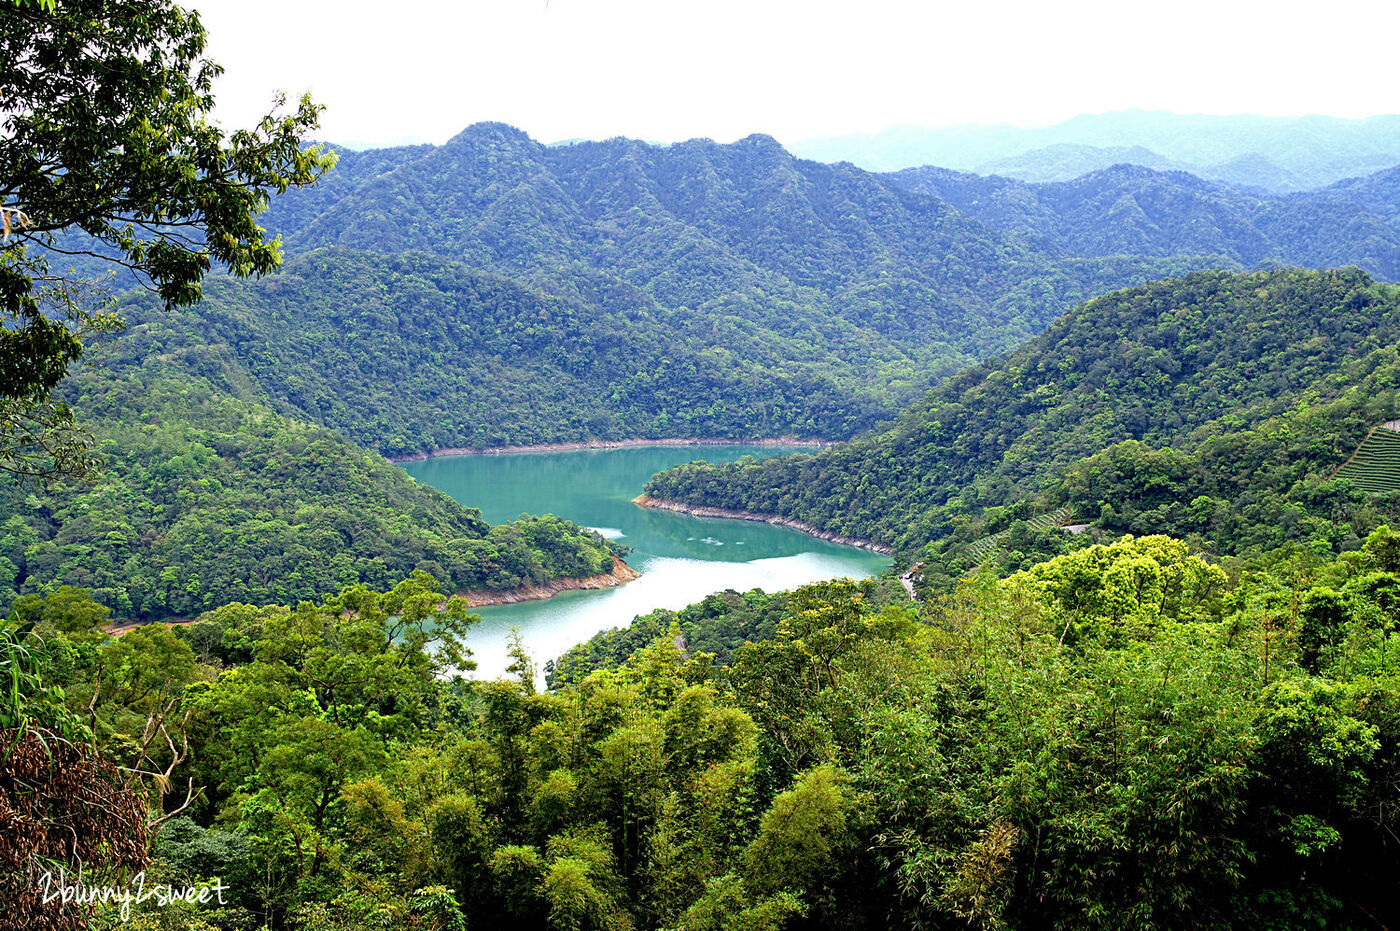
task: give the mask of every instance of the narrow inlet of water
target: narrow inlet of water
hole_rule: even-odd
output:
[[[757,522],[703,518],[639,507],[631,503],[654,472],[699,458],[714,462],[808,451],[802,448],[746,445],[706,447],[640,447],[441,457],[403,465],[412,476],[479,510],[492,524],[507,521],[526,513],[559,515],[634,548],[625,560],[644,577],[620,587],[596,591],[566,592],[551,599],[476,609],[483,619],[469,634],[468,644],[478,664],[476,678],[498,678],[509,663],[506,651],[510,629],[518,629],[527,650],[539,666],[601,630],[627,625],[636,616],[660,608],[678,610],[716,591],[760,589],[775,591],[836,577],[866,578],[888,567],[890,558],[852,547],[836,545],[790,529]]]

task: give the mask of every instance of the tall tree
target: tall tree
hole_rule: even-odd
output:
[[[0,88],[0,211],[4,218],[0,248],[0,469],[23,473],[82,468],[85,449],[67,406],[52,401],[49,394],[82,353],[84,336],[119,325],[104,309],[103,294],[51,273],[50,258],[82,254],[126,266],[169,307],[198,302],[202,278],[216,261],[238,276],[261,275],[279,267],[282,251],[255,222],[270,193],[312,183],[335,161],[333,156],[301,142],[316,126],[320,108],[304,97],[289,111],[281,97],[255,128],[228,133],[210,119],[217,65],[204,58],[206,34],[197,14],[166,0],[66,0],[62,4],[11,3],[0,12],[0,58],[6,65]]]

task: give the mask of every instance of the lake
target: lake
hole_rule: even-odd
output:
[[[750,445],[660,447],[656,446],[440,457],[402,464],[409,474],[480,511],[493,524],[528,514],[554,513],[634,548],[624,559],[644,576],[623,586],[604,590],[566,592],[546,600],[478,608],[482,621],[472,629],[467,641],[478,664],[477,678],[498,678],[509,663],[505,650],[510,629],[518,628],[525,646],[539,666],[601,630],[627,625],[636,616],[658,608],[679,609],[723,589],[777,591],[836,577],[868,578],[889,566],[890,557],[823,541],[792,529],[751,521],[709,519],[639,507],[631,503],[654,473],[691,460],[730,461],[745,455],[761,457],[811,449]]]

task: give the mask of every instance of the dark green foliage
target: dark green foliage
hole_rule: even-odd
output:
[[[120,368],[83,375],[76,383],[77,403],[93,417],[105,469],[90,483],[55,482],[45,489],[10,485],[0,498],[0,547],[7,602],[19,593],[52,590],[68,584],[87,588],[120,619],[156,619],[187,616],[234,601],[294,603],[358,581],[385,587],[421,568],[440,578],[453,590],[509,588],[562,576],[587,576],[611,569],[614,547],[596,534],[549,515],[491,527],[474,511],[411,479],[399,469],[326,429],[281,417],[261,405],[219,393],[204,379],[174,376],[154,361],[142,375]]]
[[[934,539],[971,543],[998,528],[989,509],[1028,500],[1026,517],[1066,504],[1079,521],[1096,522],[1109,531],[1199,533],[1213,521],[1226,523],[1206,544],[1226,551],[1259,550],[1319,534],[1330,549],[1352,544],[1377,524],[1377,510],[1348,483],[1323,481],[1376,423],[1394,418],[1397,366],[1392,345],[1400,334],[1400,297],[1356,271],[1312,273],[1286,271],[1240,276],[1209,272],[1120,292],[1088,302],[1017,352],[942,384],[885,432],[811,455],[679,467],[653,478],[646,492],[661,497],[791,516],[837,532],[901,545],[910,551]],[[1274,495],[1268,507],[1254,508],[1263,489]]]

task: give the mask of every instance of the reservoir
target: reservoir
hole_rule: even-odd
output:
[[[811,450],[793,447],[740,445],[708,446],[656,446],[439,457],[402,465],[413,477],[480,511],[493,525],[527,514],[551,513],[587,527],[634,549],[623,558],[644,576],[621,587],[594,591],[568,591],[546,600],[476,608],[483,620],[468,633],[467,643],[478,665],[476,678],[498,678],[509,663],[505,650],[510,630],[515,627],[538,667],[601,630],[627,625],[636,616],[660,608],[677,610],[723,589],[777,591],[836,577],[866,578],[889,566],[889,557],[824,541],[792,529],[751,521],[705,518],[639,507],[632,502],[655,472],[701,458],[713,463]]]

